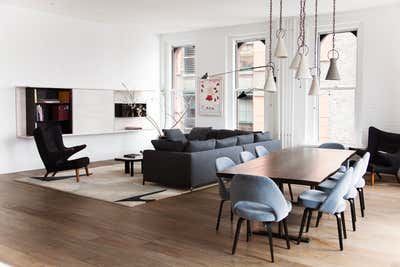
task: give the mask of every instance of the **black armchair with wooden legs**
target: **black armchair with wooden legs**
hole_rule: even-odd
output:
[[[55,124],[49,124],[36,128],[33,133],[35,142],[41,158],[45,166],[46,170],[45,178],[46,180],[51,173],[53,178],[59,171],[75,170],[76,181],[79,182],[80,178],[79,169],[84,168],[87,176],[90,175],[88,167],[90,161],[88,157],[84,157],[71,160],[68,160],[71,156],[84,149],[87,145],[82,145],[66,148],[63,142],[61,129],[59,125]]]

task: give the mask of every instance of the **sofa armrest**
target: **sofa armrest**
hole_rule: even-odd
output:
[[[154,182],[175,187],[190,187],[190,175],[191,157],[190,153],[162,151],[148,150],[143,151],[143,175],[144,181]]]

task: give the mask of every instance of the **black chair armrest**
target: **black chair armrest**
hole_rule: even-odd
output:
[[[67,159],[73,155],[86,148],[87,145],[85,144],[83,145],[75,146],[73,147],[65,148],[64,153],[64,158]]]
[[[387,162],[389,166],[400,168],[400,149],[398,152],[394,153],[390,153],[382,151],[380,151],[378,152],[380,157]]]

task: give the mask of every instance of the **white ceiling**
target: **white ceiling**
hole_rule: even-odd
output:
[[[264,21],[267,11],[267,0],[0,0],[0,4],[33,9],[46,12],[59,14],[86,20],[108,23],[137,23],[147,26],[152,30],[159,33],[181,31],[241,24]],[[400,0],[337,0],[337,11],[348,11],[374,7],[397,2]],[[284,15],[289,16],[298,15],[299,0],[283,0],[284,6]],[[319,0],[321,13],[331,12],[332,4],[332,0]],[[278,15],[278,10],[279,0],[274,0],[274,15]],[[313,8],[314,0],[306,2],[310,13]]]

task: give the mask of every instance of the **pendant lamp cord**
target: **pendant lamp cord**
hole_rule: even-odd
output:
[[[283,8],[283,5],[282,0],[280,0],[280,13],[279,26],[279,30],[281,31],[283,30],[282,25],[283,20],[282,15],[283,17],[283,10],[282,12]]]
[[[318,54],[317,56],[318,50],[318,0],[315,0],[315,12],[314,23],[315,27],[314,32],[314,47],[315,45],[314,54],[314,62],[317,74],[315,75],[319,76],[318,63]]]
[[[269,7],[269,64],[272,64],[272,0],[270,0]]]
[[[333,27],[332,40],[332,44],[333,50],[335,50],[335,46],[336,30],[336,0],[333,0]]]

